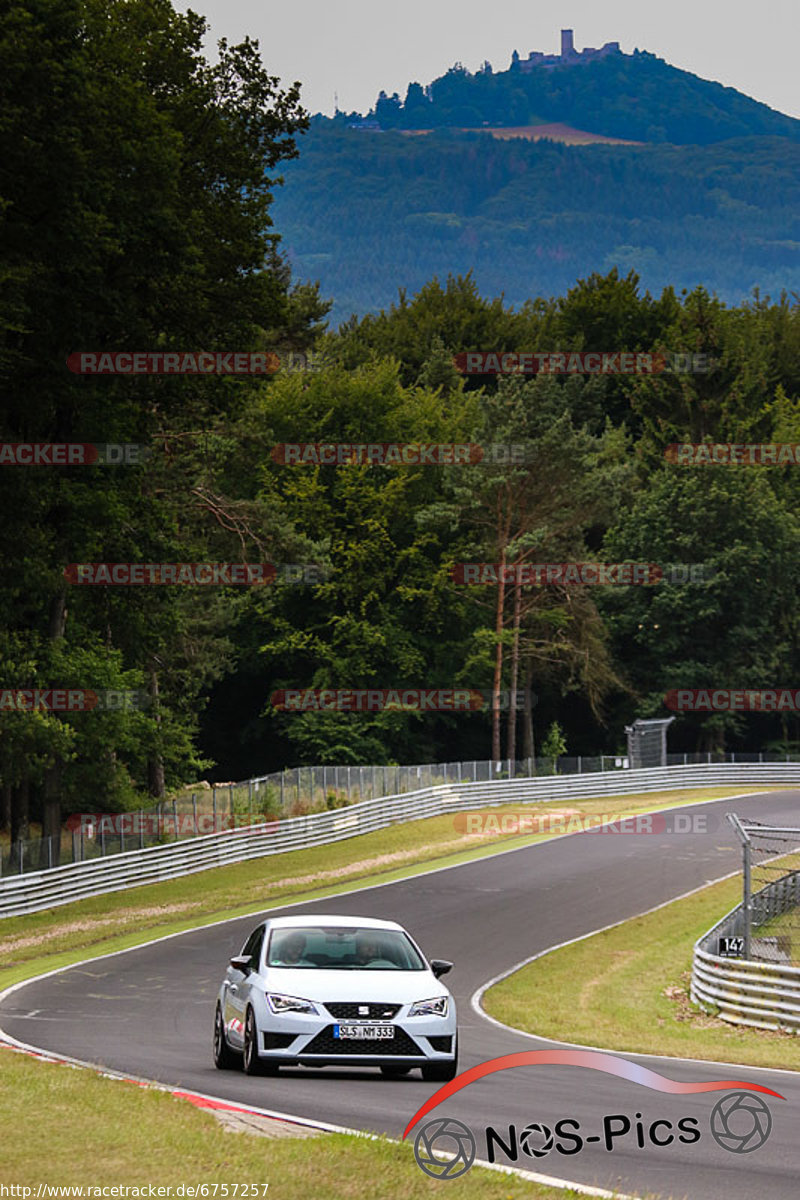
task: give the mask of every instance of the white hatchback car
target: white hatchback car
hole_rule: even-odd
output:
[[[240,954],[232,958],[217,998],[214,1033],[214,1062],[222,1070],[242,1065],[248,1074],[274,1074],[281,1065],[327,1066],[378,1066],[386,1076],[400,1076],[419,1066],[426,1081],[446,1081],[456,1077],[458,1056],[456,1011],[453,997],[438,979],[453,967],[451,962],[434,959],[428,962],[408,932],[395,922],[335,915],[275,917],[262,922],[248,938]]]

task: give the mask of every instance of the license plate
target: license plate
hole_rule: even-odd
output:
[[[334,1038],[341,1039],[394,1039],[395,1030],[393,1025],[336,1024],[334,1028]]]

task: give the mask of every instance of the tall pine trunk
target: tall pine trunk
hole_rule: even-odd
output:
[[[512,765],[516,760],[517,710],[518,681],[520,657],[520,633],[522,600],[521,585],[517,580],[513,586],[514,590],[513,609],[513,637],[511,653],[509,695],[507,723],[507,757]],[[510,773],[515,769],[511,766]]]
[[[165,795],[165,777],[163,757],[159,749],[156,749],[148,761],[148,788],[150,795],[158,799],[163,799]],[[159,688],[158,675],[154,663],[151,662],[149,672],[149,692],[152,703],[155,720],[160,733],[161,715],[159,709]]]
[[[29,780],[27,778],[13,788],[11,816],[11,863],[16,867],[19,862],[19,843],[27,841],[29,837],[29,820],[30,786]]]
[[[532,686],[534,669],[533,662],[529,660],[526,665],[524,691],[523,734],[523,752],[526,759],[530,760],[532,768],[535,772],[535,749],[532,714],[533,710],[533,697]]]
[[[500,762],[501,752],[501,745],[500,706],[503,662],[503,648],[502,637],[504,626],[505,583],[504,577],[505,559],[504,549],[500,565],[500,577],[498,581],[495,626],[496,642],[495,663],[492,694],[492,758],[495,763]]]

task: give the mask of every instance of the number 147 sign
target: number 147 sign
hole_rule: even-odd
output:
[[[725,957],[741,957],[744,953],[744,938],[741,936],[724,936],[718,938],[718,956]]]

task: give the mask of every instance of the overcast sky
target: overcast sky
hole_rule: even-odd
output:
[[[524,58],[531,49],[558,53],[561,27],[574,29],[576,49],[617,40],[626,54],[637,48],[659,55],[675,66],[735,88],[789,115],[800,117],[800,71],[797,64],[800,11],[797,0],[765,0],[746,5],[724,0],[604,0],[565,0],[561,3],[526,0],[280,0],[173,0],[177,8],[199,11],[210,21],[209,57],[219,36],[237,42],[246,34],[259,39],[265,65],[286,84],[300,79],[304,106],[312,112],[333,113],[335,92],[341,109],[365,111],[372,106],[381,88],[404,96],[409,80],[427,84],[458,60],[474,72],[487,58],[496,70],[506,70],[513,48]]]

